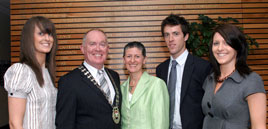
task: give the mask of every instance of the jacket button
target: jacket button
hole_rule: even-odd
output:
[[[211,108],[211,104],[208,102],[207,101],[207,105],[210,109]]]

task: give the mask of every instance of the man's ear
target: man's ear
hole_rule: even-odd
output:
[[[84,48],[82,44],[80,47],[81,52],[84,54]]]
[[[189,33],[187,33],[184,37],[184,41],[186,42],[187,41],[189,37]]]

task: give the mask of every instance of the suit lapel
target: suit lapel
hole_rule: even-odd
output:
[[[129,79],[130,81],[129,77],[126,82],[123,83],[121,87],[122,93],[122,97],[125,98],[125,101],[121,101],[125,104],[123,105],[126,105],[126,107],[130,108],[129,93]]]
[[[142,76],[141,76],[139,81],[133,94],[132,98],[130,102],[130,107],[136,103],[139,98],[143,95],[148,88],[149,87],[146,83],[150,80],[148,80],[149,78],[149,74],[147,72],[143,72]]]
[[[104,94],[99,87],[100,87],[97,83],[95,79],[84,65],[82,64],[79,68],[79,69],[81,73],[80,76],[81,74],[82,79],[87,85],[88,87],[96,91],[95,92],[95,93],[104,99],[109,103],[109,99],[108,101],[106,97]],[[111,104],[108,105],[112,106]]]
[[[181,99],[180,101],[181,103],[185,95],[189,84],[191,79],[191,77],[193,73],[192,73],[194,68],[193,65],[193,56],[189,53],[187,57],[187,58],[184,68],[182,80],[181,91]]]
[[[163,65],[164,67],[163,66],[163,71],[160,71],[163,73],[162,77],[166,83],[167,84],[168,84],[167,80],[168,76],[168,71],[170,59],[169,59],[165,61]]]
[[[112,76],[106,67],[105,70],[111,82],[115,92],[115,96],[113,101],[113,105],[114,105],[116,101],[116,97],[119,93],[118,94],[116,90],[119,90],[116,85],[116,84]],[[117,91],[119,92],[121,91]]]
[[[82,70],[79,70],[80,72],[81,77],[84,82],[85,82],[88,87],[95,91],[95,93],[96,93],[101,96],[105,98],[104,99],[106,98],[104,96],[100,90],[101,89],[98,89],[96,85],[93,85],[95,84],[91,81],[90,80],[86,75],[85,76],[83,72],[80,71]]]

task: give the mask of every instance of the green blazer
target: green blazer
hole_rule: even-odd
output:
[[[159,78],[150,75],[146,72],[144,72],[141,77],[132,96],[132,98],[130,102],[129,99],[129,84],[130,78],[121,85],[122,99],[122,103],[121,112],[122,116],[121,127],[123,129],[168,129],[169,125],[169,96],[168,92],[167,87],[164,81]]]

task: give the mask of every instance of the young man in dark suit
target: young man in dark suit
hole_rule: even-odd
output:
[[[105,33],[99,29],[92,29],[85,34],[83,39],[83,43],[81,46],[81,50],[84,55],[85,60],[82,65],[60,78],[58,85],[58,90],[56,110],[56,128],[59,129],[120,129],[120,113],[121,103],[120,82],[119,75],[114,71],[104,67],[104,63],[107,57],[109,47]]]
[[[156,69],[156,75],[164,80],[167,84],[169,90],[170,98],[170,129],[202,129],[202,125],[204,116],[201,107],[201,103],[204,92],[202,88],[202,84],[206,77],[209,73],[211,68],[210,63],[198,57],[191,55],[186,48],[186,42],[189,36],[189,26],[187,21],[182,17],[178,15],[171,14],[163,20],[161,26],[162,35],[164,38],[170,53],[170,58],[158,65]]]

